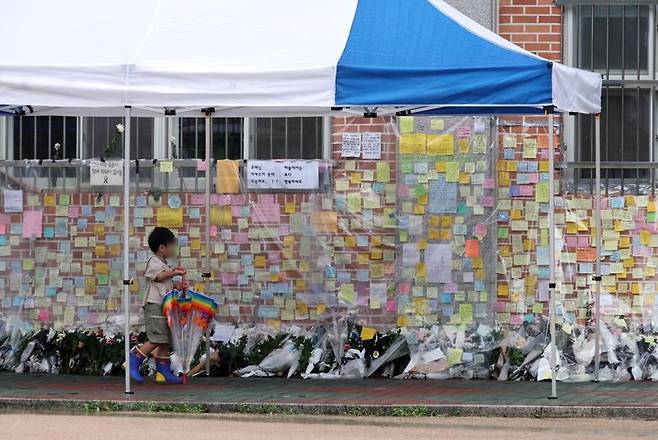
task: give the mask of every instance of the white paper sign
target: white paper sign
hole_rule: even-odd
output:
[[[363,133],[361,138],[361,142],[362,154],[363,159],[369,159],[373,160],[377,159],[381,159],[381,133]]]
[[[122,186],[124,182],[123,175],[123,161],[119,160],[120,161],[90,161],[90,184],[93,186]]]
[[[451,275],[452,271],[452,252],[449,244],[428,244],[427,248],[425,251],[425,257],[427,272],[427,281],[431,283],[451,283],[452,281]]]
[[[3,190],[4,206],[4,211],[8,213],[17,212],[23,212],[23,190]]]
[[[282,160],[266,161],[255,160],[247,162],[247,177],[249,189],[317,189],[319,184],[319,165],[317,161],[294,160]]]
[[[361,135],[358,133],[343,133],[342,136],[341,157],[345,158],[352,157],[356,158],[360,157],[361,153]]]

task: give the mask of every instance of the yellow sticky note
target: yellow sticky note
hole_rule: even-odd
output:
[[[358,172],[352,172],[350,175],[350,183],[353,184],[360,184],[362,180],[362,173]]]
[[[287,214],[294,214],[295,212],[295,203],[293,202],[286,202],[285,205],[285,211],[283,211]]]
[[[447,162],[446,165],[446,177],[445,181],[448,182],[455,182],[455,183],[459,181],[460,163],[458,162]]]
[[[373,339],[377,331],[373,328],[365,327],[363,327],[361,331],[361,339],[364,341]]]
[[[383,252],[381,248],[374,248],[371,250],[370,257],[373,260],[381,260],[383,256]]]
[[[108,263],[104,262],[96,262],[96,273],[99,274],[109,274],[109,267]]]
[[[179,228],[183,226],[183,208],[173,208],[161,207],[157,209],[157,225],[162,227],[173,228]]]
[[[427,152],[429,155],[450,156],[454,155],[455,151],[454,146],[454,135],[450,134],[444,134],[440,135],[427,135]]]
[[[444,130],[445,128],[445,120],[441,118],[432,118],[430,121],[430,129],[433,130]]]
[[[400,154],[417,154],[422,155],[426,154],[426,150],[427,136],[424,134],[404,134],[400,136]]]
[[[217,182],[216,189],[217,193],[240,193],[240,182],[239,161],[233,160],[219,160],[217,163]]]
[[[174,165],[172,161],[160,161],[160,172],[165,173],[169,173],[174,171]]]
[[[455,348],[452,348],[448,349],[448,364],[452,366],[453,365],[460,364],[462,360],[463,350],[461,349]]]

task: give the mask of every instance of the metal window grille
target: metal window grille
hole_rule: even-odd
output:
[[[656,27],[656,7],[638,2],[605,4],[584,4],[580,2],[567,8],[570,15],[571,58],[577,67],[601,73],[605,82],[602,97],[601,134],[602,177],[605,193],[654,193],[655,173],[654,155],[655,143],[656,71],[655,67]],[[576,119],[574,140],[576,147],[569,168],[574,190],[593,191],[594,167],[594,117],[590,115],[578,115]]]

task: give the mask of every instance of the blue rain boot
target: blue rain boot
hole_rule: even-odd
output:
[[[140,368],[147,356],[143,354],[139,348],[135,347],[130,354],[129,360],[130,368],[129,368],[131,379],[135,382],[139,384],[143,383],[145,379],[140,372]],[[124,370],[126,367],[126,363],[123,364]]]
[[[173,374],[171,370],[170,358],[156,358],[156,373],[155,375],[156,383],[161,384],[170,384],[177,385],[183,383],[183,379]]]

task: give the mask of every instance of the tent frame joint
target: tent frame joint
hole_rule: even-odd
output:
[[[209,116],[216,112],[214,107],[209,107],[201,110],[201,111],[204,115]]]

